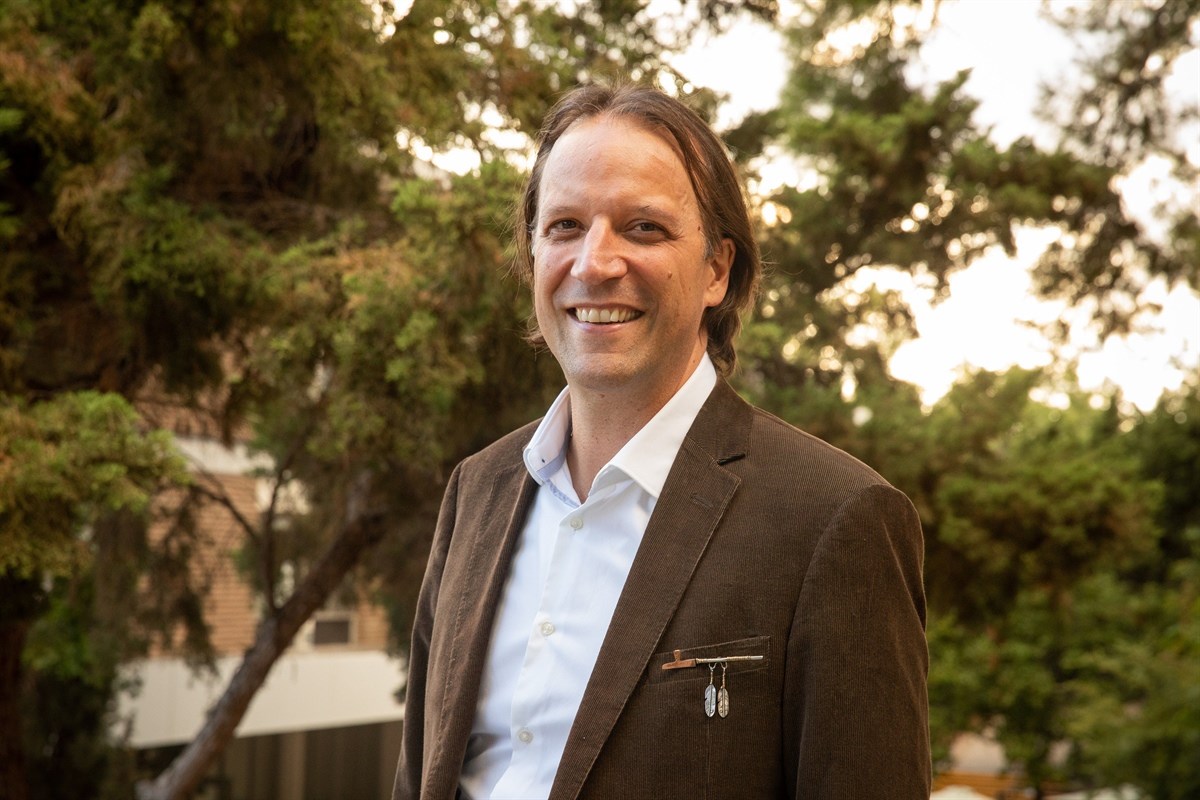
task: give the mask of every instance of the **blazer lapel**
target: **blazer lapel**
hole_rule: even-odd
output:
[[[461,580],[453,587],[452,622],[444,627],[452,630],[446,668],[437,678],[444,683],[439,735],[422,796],[432,798],[454,798],[475,713],[484,664],[495,613],[517,540],[537,485],[519,461],[496,471],[489,494],[469,512],[476,520],[462,529],[473,531],[467,567]],[[491,533],[503,526],[500,538]]]
[[[590,770],[677,607],[693,573],[741,480],[720,465],[744,456],[752,411],[724,381],[720,381],[699,413],[680,450],[646,530],[617,605],[573,725],[550,795],[552,800],[576,799]]]

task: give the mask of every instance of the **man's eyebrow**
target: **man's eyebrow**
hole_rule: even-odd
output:
[[[630,208],[629,216],[648,217],[673,224],[679,224],[680,215],[663,205],[652,203],[643,203]],[[539,223],[563,216],[573,216],[579,213],[577,205],[569,203],[551,203],[541,206],[538,210],[536,220]]]
[[[670,209],[670,208],[650,203],[639,205],[634,211],[635,215],[642,216],[674,226],[681,224],[681,219],[680,215]]]
[[[538,210],[537,219],[540,220],[544,217],[556,216],[565,214],[568,215],[574,213],[574,207],[570,205],[557,203],[542,206]]]

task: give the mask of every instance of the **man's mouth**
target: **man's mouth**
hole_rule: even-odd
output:
[[[627,308],[589,308],[577,307],[570,310],[576,319],[582,322],[592,324],[610,324],[627,322],[641,316],[642,312]]]

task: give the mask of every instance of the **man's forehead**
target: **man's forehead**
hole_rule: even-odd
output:
[[[577,118],[562,132],[551,149],[551,154],[560,141],[584,128],[605,125],[631,128],[658,138],[672,150],[681,163],[684,163],[684,156],[679,144],[672,132],[665,125],[653,122],[631,114],[607,111]]]
[[[602,126],[627,127],[658,139],[669,148],[687,173],[686,161],[677,141],[667,127],[629,114],[615,114],[611,112],[600,112],[602,113],[583,116],[568,125],[555,141],[546,155],[546,162],[550,161],[556,151],[560,151],[559,146],[563,141],[587,129]]]
[[[658,167],[677,172],[681,180],[678,186],[662,185],[658,187],[667,195],[679,194],[676,200],[697,201],[692,180],[681,152],[673,136],[663,127],[649,124],[637,118],[624,115],[598,114],[577,120],[564,131],[546,155],[538,186],[539,204],[557,187],[563,170],[577,170],[581,165],[612,150],[626,150],[624,164],[631,175],[645,168]],[[595,134],[605,126],[612,128],[623,128],[656,138],[664,147],[658,148],[632,147],[628,134],[596,141],[594,137],[580,153],[576,140],[578,136]]]

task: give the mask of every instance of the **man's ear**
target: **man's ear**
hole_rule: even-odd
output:
[[[736,247],[730,238],[722,238],[713,249],[713,253],[706,264],[712,271],[712,278],[706,289],[704,298],[706,307],[714,307],[720,304],[727,293],[730,274],[736,251]]]

